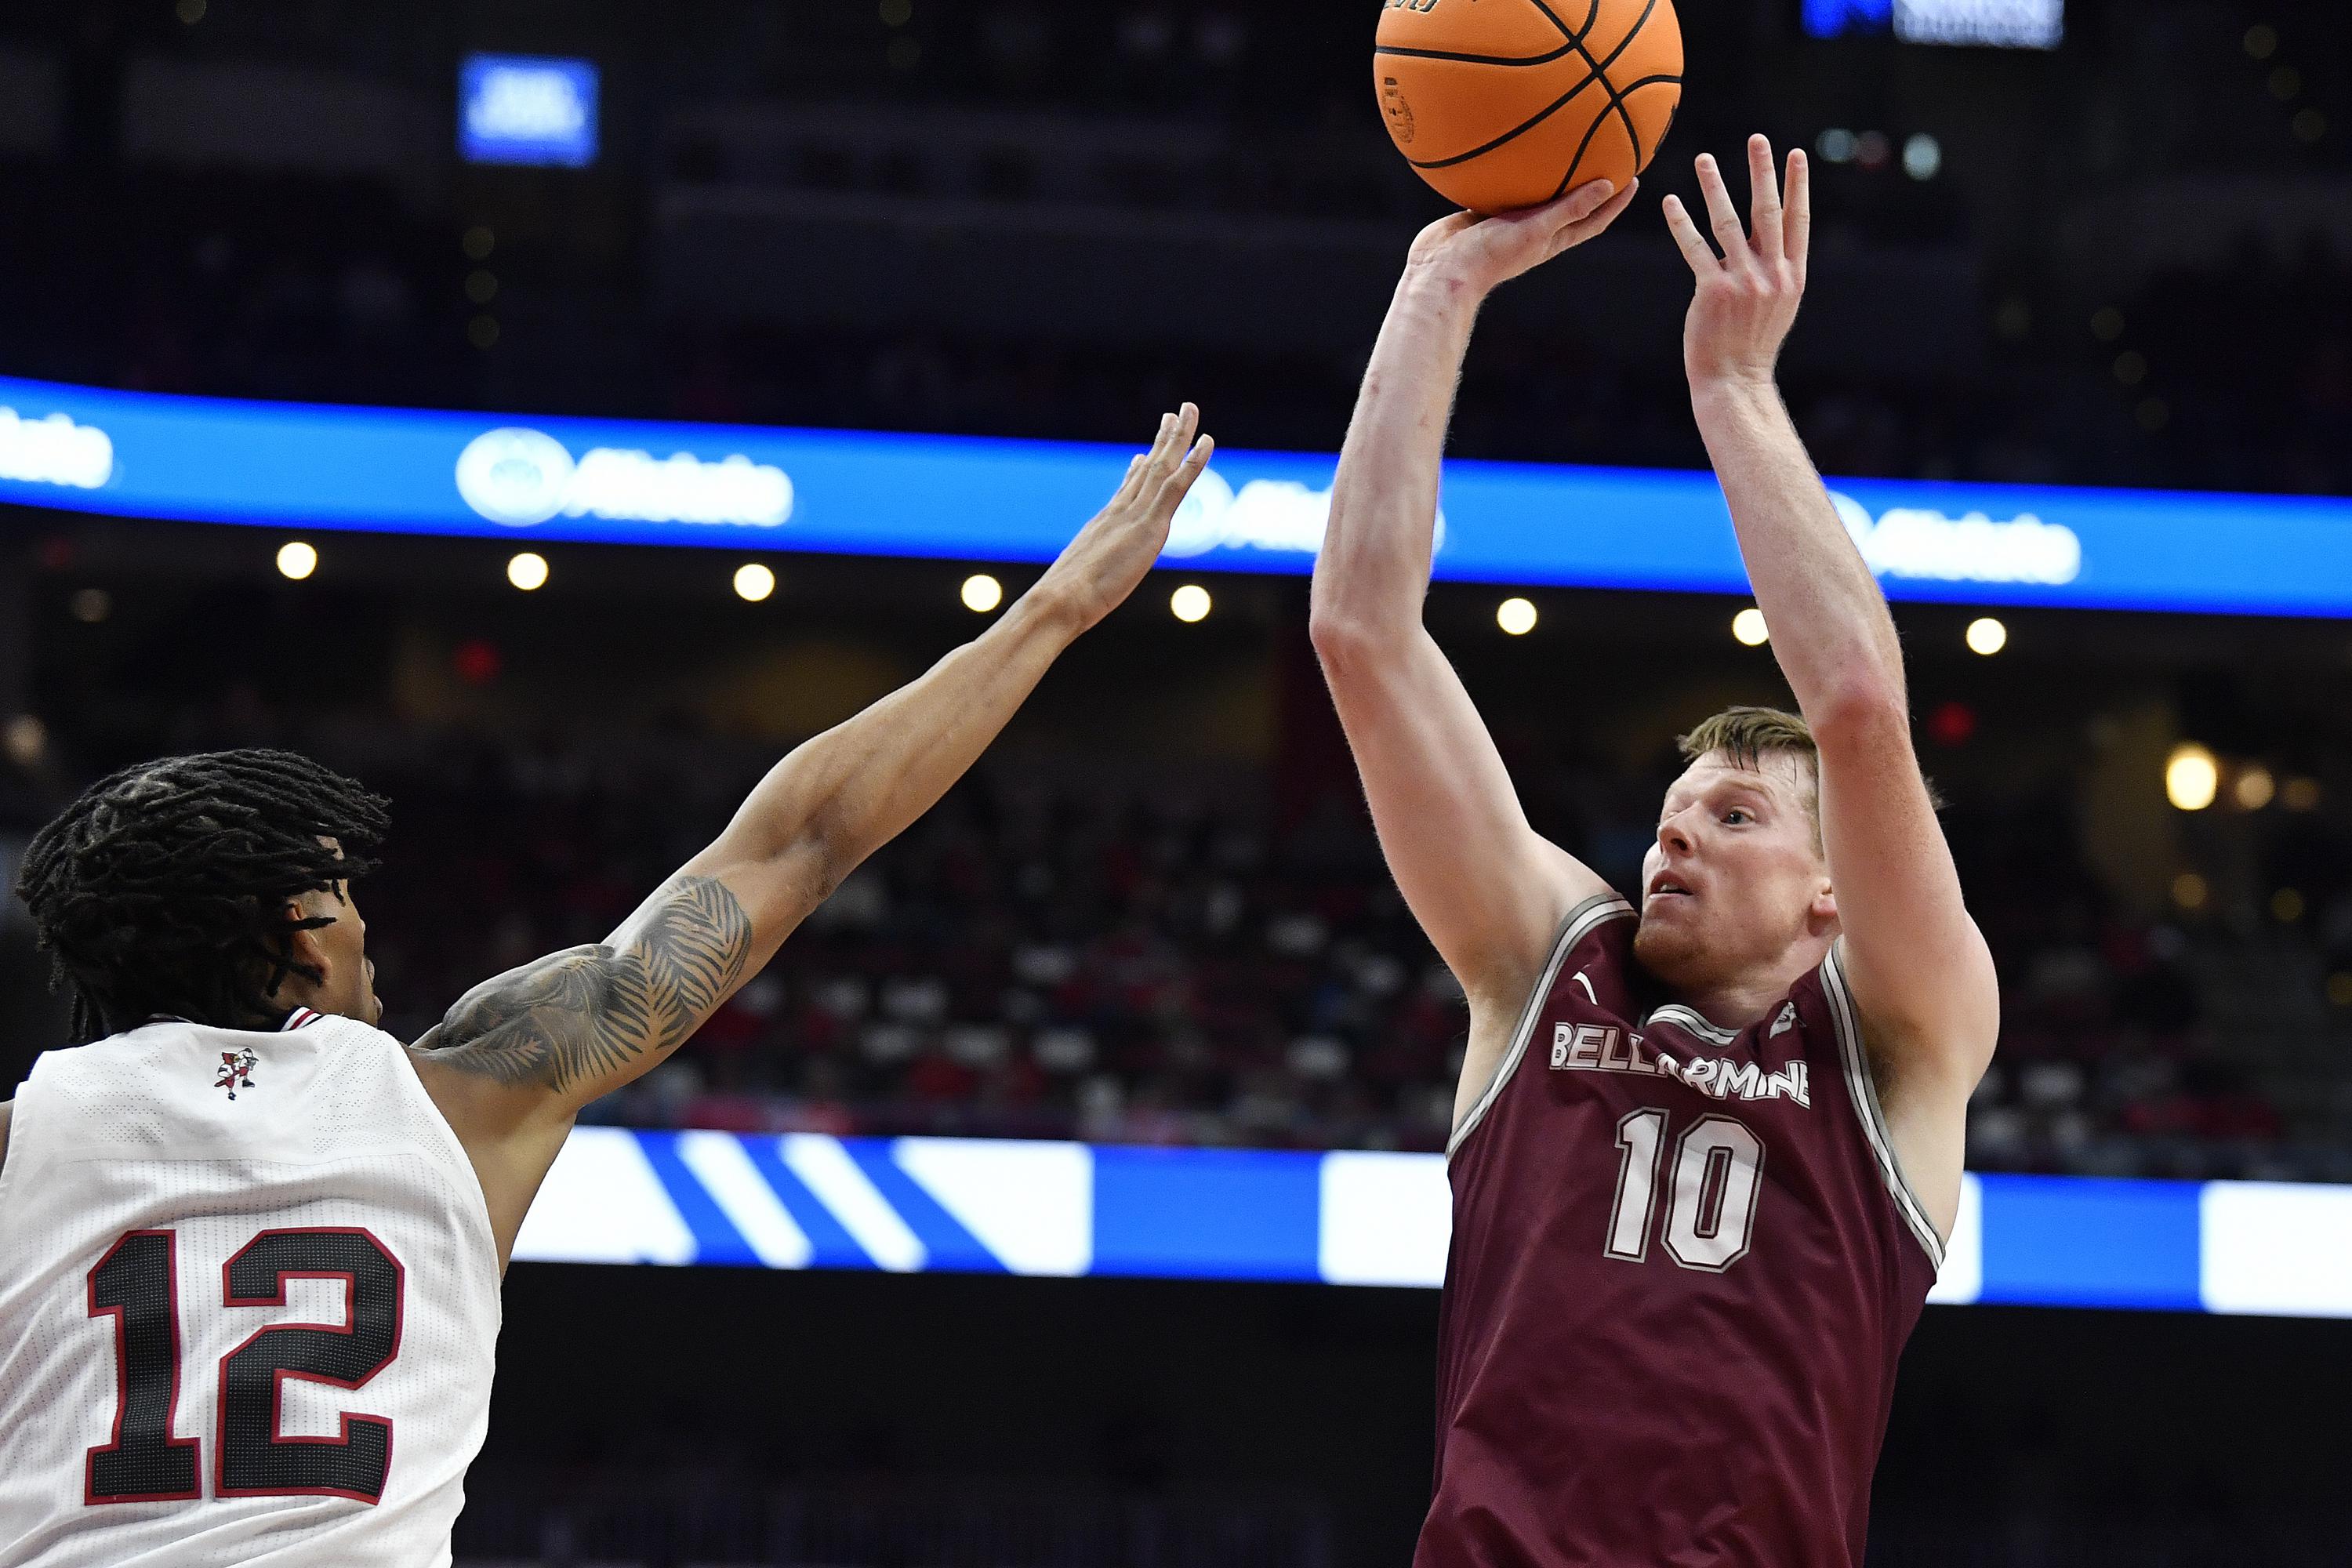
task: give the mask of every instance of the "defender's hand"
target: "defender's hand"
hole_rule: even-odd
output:
[[[1066,548],[1031,592],[1072,616],[1076,631],[1087,630],[1127,598],[1158,558],[1166,542],[1173,514],[1212,457],[1214,441],[1204,435],[1195,440],[1200,411],[1187,401],[1177,414],[1164,415],[1152,448],[1132,459],[1120,489]]]
[[[1408,271],[1423,271],[1445,279],[1482,297],[1491,289],[1604,231],[1628,205],[1638,188],[1638,179],[1618,193],[1607,180],[1591,181],[1545,205],[1484,217],[1465,210],[1425,226],[1409,250]]]
[[[1770,381],[1780,347],[1796,316],[1804,288],[1811,219],[1809,169],[1804,153],[1791,150],[1787,159],[1787,200],[1784,207],[1769,141],[1759,133],[1747,143],[1752,195],[1749,232],[1745,232],[1714,158],[1702,154],[1695,161],[1715,238],[1724,253],[1719,259],[1678,198],[1669,195],[1663,203],[1667,226],[1698,282],[1685,326],[1685,370],[1695,391],[1708,384]]]

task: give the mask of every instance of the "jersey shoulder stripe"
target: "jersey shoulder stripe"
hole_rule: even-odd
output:
[[[1898,1163],[1885,1122],[1843,964],[1843,942],[1834,942],[1820,972],[1852,1101],[1885,1184],[1901,1216],[1939,1271],[1944,1259],[1944,1245]]]
[[[1608,921],[1633,917],[1636,911],[1625,899],[1611,891],[1592,896],[1573,907],[1563,920],[1545,965],[1524,1005],[1508,1047],[1495,1074],[1449,1140],[1446,1152],[1449,1160],[1486,1116],[1512,1077],[1525,1053],[1538,1017],[1556,984],[1559,970],[1569,953],[1594,929]]]

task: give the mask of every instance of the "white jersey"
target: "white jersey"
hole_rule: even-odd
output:
[[[40,1058],[17,1094],[0,1189],[0,1568],[424,1568],[447,1564],[465,1470],[484,1440],[500,1310],[499,1258],[481,1188],[466,1153],[394,1037],[352,1020],[300,1012],[281,1033],[233,1032],[170,1020]]]

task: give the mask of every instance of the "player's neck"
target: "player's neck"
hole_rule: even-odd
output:
[[[1786,996],[1796,981],[1820,965],[1828,952],[1827,941],[1797,943],[1772,962],[1705,985],[1671,988],[1673,1001],[1694,1010],[1716,1026],[1736,1031],[1768,1016]]]

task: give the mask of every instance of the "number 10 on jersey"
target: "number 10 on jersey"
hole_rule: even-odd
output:
[[[1668,1113],[1657,1108],[1632,1110],[1619,1121],[1615,1138],[1622,1160],[1603,1249],[1609,1257],[1636,1263],[1646,1258],[1664,1185],[1663,1243],[1670,1258],[1683,1268],[1719,1274],[1733,1265],[1749,1250],[1765,1155],[1763,1144],[1753,1130],[1730,1116],[1703,1116],[1667,1148]]]

